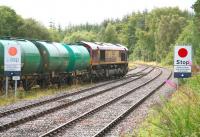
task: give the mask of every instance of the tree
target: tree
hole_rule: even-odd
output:
[[[51,42],[52,41],[61,42],[62,41],[64,37],[61,30],[59,33],[59,30],[50,29],[48,30],[50,37]]]
[[[137,29],[142,30],[146,29],[145,28],[145,24],[146,20],[145,19],[146,13],[142,13],[138,12],[139,13],[132,13],[132,14],[128,19],[128,21],[124,27],[124,32],[123,30],[126,40],[125,39],[126,43],[126,44],[129,49],[129,51],[131,54],[136,47],[136,44],[138,40],[136,36],[136,31]]]
[[[118,43],[119,41],[115,26],[110,23],[109,22],[107,26],[104,31],[103,29],[102,32],[101,34],[100,32],[101,41],[113,43]]]
[[[14,10],[6,6],[0,6],[0,35],[5,36],[18,36],[18,32],[19,32],[18,28],[23,24],[23,20],[19,15],[18,16]]]
[[[66,35],[64,39],[64,42],[70,43],[74,43],[80,41],[96,41],[96,34],[94,32],[90,31],[91,32],[85,31],[76,31],[78,32],[74,32]]]
[[[179,35],[182,31],[182,27],[183,29],[187,24],[187,22],[185,18],[177,16],[178,15],[174,15],[170,16],[162,16],[162,17],[158,25],[158,28],[156,32],[155,38],[156,56],[158,60],[159,61],[160,61],[165,58],[168,53],[169,52],[171,47],[170,46],[174,44]]]
[[[154,42],[152,36],[149,32],[141,30],[142,29],[137,29],[136,34],[136,36],[138,40],[136,44],[136,49],[135,47],[133,54],[134,52],[134,57],[138,57],[138,59],[145,61],[153,61],[155,58],[154,53],[155,49]]]
[[[25,19],[23,25],[19,27],[20,36],[23,37],[33,39],[51,40],[50,37],[50,35],[46,27],[44,26],[40,23],[35,20],[30,18],[31,19]]]
[[[200,38],[199,40],[200,36],[200,0],[197,0],[193,6],[193,8],[195,12],[195,16],[194,20],[193,29],[192,28],[193,32],[193,38],[192,40],[194,49],[194,53],[197,65],[198,64],[200,64]]]
[[[193,8],[196,14],[196,16],[199,16],[200,14],[200,0],[197,0],[193,6]]]

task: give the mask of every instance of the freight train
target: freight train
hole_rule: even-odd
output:
[[[128,71],[128,50],[126,47],[119,44],[115,44],[95,42],[88,42],[82,41],[75,44],[66,44],[47,41],[32,40],[8,38],[0,38],[0,87],[2,90],[5,86],[4,60],[4,48],[9,45],[16,46],[14,45],[19,45],[21,50],[21,71],[19,84],[21,84],[25,91],[30,90],[32,86],[38,85],[42,88],[45,88],[51,85],[57,84],[59,87],[64,84],[68,84],[73,83],[74,79],[84,81],[96,79],[100,79],[114,77],[121,77],[125,75]],[[12,82],[11,77],[9,79],[12,87]]]

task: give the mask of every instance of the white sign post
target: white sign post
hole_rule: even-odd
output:
[[[21,70],[21,52],[20,45],[16,45],[18,44],[14,45],[6,45],[4,48],[4,72],[6,76],[6,96],[8,92],[8,77],[20,76]],[[17,85],[17,81],[19,78],[16,80],[17,79],[12,79],[15,80],[15,94],[16,96]]]
[[[179,78],[186,78],[191,77],[192,73],[191,75],[192,67],[192,47],[190,46],[175,46],[174,51],[174,78],[178,78],[177,88],[178,90]]]
[[[174,77],[177,78],[186,78],[191,77],[192,63],[192,47],[190,46],[175,46],[174,55]]]

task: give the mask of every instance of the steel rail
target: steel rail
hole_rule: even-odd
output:
[[[112,90],[124,85],[125,85],[131,82],[141,78],[143,77],[152,71],[153,71],[154,68],[152,68],[149,72],[129,81],[125,82],[109,88],[107,89],[102,90],[93,94],[83,97],[80,98],[70,102],[62,104],[57,106],[40,112],[17,120],[11,122],[0,126],[0,132],[11,128],[16,126],[27,122],[35,119],[45,115],[48,114],[52,113],[59,110],[70,106],[85,100],[96,96]]]
[[[99,106],[87,112],[86,112],[80,116],[79,116],[76,118],[75,118],[68,122],[63,124],[60,126],[54,129],[53,129],[46,133],[40,136],[41,137],[50,137],[54,136],[59,133],[66,129],[68,127],[85,118],[92,115],[93,114],[110,105],[125,97],[134,92],[138,89],[146,85],[157,78],[162,74],[162,71],[160,71],[160,73],[152,79],[151,79],[147,81],[141,85],[138,86],[122,95],[119,95],[121,96],[115,98],[110,101],[107,102],[102,105]]]
[[[3,117],[19,112],[29,109],[36,107],[52,102],[68,97],[75,95],[77,95],[88,91],[91,90],[104,86],[110,84],[114,82],[117,82],[121,80],[127,79],[134,76],[138,76],[141,72],[149,68],[150,67],[147,67],[134,74],[133,75],[129,74],[125,77],[115,80],[110,81],[99,85],[84,89],[71,93],[67,93],[63,95],[56,97],[55,97],[41,101],[27,105],[20,107],[9,110],[3,111],[5,112],[0,112],[0,118]]]
[[[148,98],[165,84],[165,81],[163,81],[163,82],[148,94],[132,106],[128,109],[125,111],[115,119],[102,129],[96,134],[92,137],[101,137],[103,136],[110,130],[115,126],[129,114],[132,112],[138,107]],[[171,77],[172,73],[170,70],[170,74],[167,79],[169,79]]]

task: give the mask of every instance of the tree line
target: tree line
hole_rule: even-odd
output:
[[[6,36],[19,37],[31,39],[36,39],[49,40],[53,40],[60,41],[64,36],[62,38],[62,33],[61,33],[56,29],[47,29],[44,25],[37,21],[31,18],[25,19],[24,19],[19,15],[12,9],[6,6],[0,6],[0,36]]]
[[[77,25],[68,25],[65,29],[61,29],[61,27],[56,28],[55,26],[48,28],[43,25],[37,21],[33,19],[24,19],[19,15],[12,9],[8,7],[4,6],[0,6],[0,36],[8,36],[21,37],[35,39],[40,39],[70,43],[73,43],[81,40],[90,41],[99,41],[115,43],[120,43],[128,47],[131,60],[135,60],[152,61],[163,62],[167,64],[173,64],[173,50],[175,45],[186,45],[190,44],[193,48],[194,60],[195,63],[200,64],[200,7],[200,0],[196,1],[193,6],[195,13],[190,13],[190,12],[181,10],[177,7],[159,8],[153,9],[152,11],[134,12],[130,14],[125,16],[121,19],[108,19],[104,20],[101,24],[89,24],[89,23]]]

